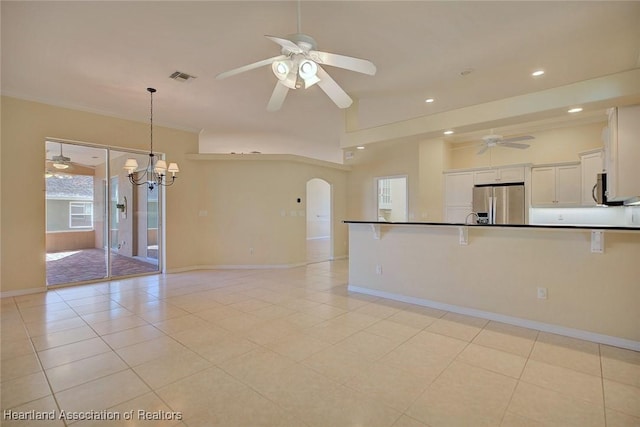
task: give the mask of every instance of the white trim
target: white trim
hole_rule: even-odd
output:
[[[307,237],[306,239],[307,241],[312,240],[329,240],[331,236],[329,235],[325,236],[311,237]]]
[[[495,321],[565,336],[628,349],[636,351],[640,351],[640,342],[626,339],[562,326],[494,313],[486,311],[429,300],[356,286],[348,284],[348,291],[360,293],[427,307],[438,309]]]
[[[47,288],[46,287],[43,287],[39,288],[32,288],[20,290],[8,291],[0,292],[0,298],[16,297],[17,296],[27,295],[47,292]]]

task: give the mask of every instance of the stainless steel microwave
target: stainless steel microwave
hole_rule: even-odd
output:
[[[621,201],[608,201],[606,192],[607,192],[607,173],[599,173],[597,176],[597,180],[592,190],[592,196],[597,205],[604,206],[618,206],[624,203]]]

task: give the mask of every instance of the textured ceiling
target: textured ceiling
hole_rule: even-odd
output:
[[[290,92],[281,111],[269,113],[265,108],[276,80],[268,66],[223,80],[214,79],[221,72],[279,54],[279,47],[263,35],[283,36],[297,31],[297,3],[293,1],[107,2],[2,1],[2,94],[141,121],[148,121],[148,86],[155,86],[154,122],[201,132],[219,152],[291,153],[341,162],[340,137],[345,130],[345,116],[318,87]],[[317,39],[319,50],[369,59],[377,65],[378,74],[369,76],[329,67],[327,71],[357,102],[358,127],[367,128],[402,120],[466,107],[638,68],[640,53],[640,2],[553,2],[301,1],[301,30]],[[177,70],[198,76],[192,81],[183,84],[167,77]],[[529,74],[537,68],[546,69],[545,77],[534,79]],[[425,104],[425,97],[435,97],[435,103]],[[473,70],[463,77],[462,70]]]

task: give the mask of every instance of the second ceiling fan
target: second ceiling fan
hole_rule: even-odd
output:
[[[281,54],[218,74],[216,79],[222,79],[267,65],[271,65],[272,70],[278,80],[273,91],[267,106],[267,111],[276,111],[281,108],[290,89],[307,88],[317,84],[339,108],[348,108],[352,103],[352,99],[322,67],[324,65],[332,66],[374,76],[376,72],[375,64],[367,60],[317,50],[317,44],[314,38],[301,32],[300,25],[300,4],[298,0],[298,22],[297,33],[283,37],[264,36],[281,47]]]
[[[534,137],[529,135],[510,137],[506,138],[501,135],[493,134],[493,130],[490,135],[486,135],[482,138],[483,142],[482,148],[477,152],[478,155],[482,154],[492,147],[499,146],[521,149],[525,149],[529,147],[529,144],[519,143],[519,141],[522,141],[534,139]]]

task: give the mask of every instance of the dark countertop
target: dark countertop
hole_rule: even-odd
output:
[[[640,227],[603,226],[571,225],[542,225],[520,224],[474,224],[454,223],[432,222],[395,222],[373,221],[351,220],[344,220],[343,223],[350,224],[394,225],[395,226],[399,225],[420,226],[460,226],[492,228],[519,228],[542,229],[561,229],[576,230],[623,231],[640,232]]]

